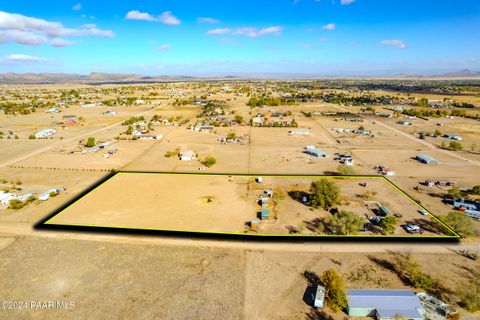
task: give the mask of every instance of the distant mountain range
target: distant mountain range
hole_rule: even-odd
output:
[[[8,73],[0,74],[0,84],[62,84],[66,83],[77,84],[94,84],[149,83],[173,81],[204,80],[266,79],[319,79],[342,78],[352,78],[373,79],[377,78],[386,79],[412,79],[416,78],[425,79],[480,79],[480,72],[476,72],[466,69],[460,71],[433,75],[407,74],[399,74],[392,76],[363,76],[359,75],[353,76],[323,76],[295,74],[251,74],[215,76],[168,76],[164,75],[160,76],[147,76],[135,74],[122,74],[93,72],[87,75],[83,75],[62,73]]]

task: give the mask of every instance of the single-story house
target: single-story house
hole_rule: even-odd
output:
[[[326,152],[313,148],[305,148],[304,151],[304,153],[308,154],[315,157],[326,157]]]
[[[36,139],[46,138],[53,135],[55,132],[56,134],[56,130],[51,128],[47,128],[49,129],[46,129],[39,131],[36,133],[34,135]]]
[[[362,316],[374,317],[379,320],[390,320],[395,319],[396,316],[402,316],[409,320],[423,320],[425,317],[425,308],[415,293],[408,290],[349,290],[347,295],[348,301],[348,306],[347,308],[349,316],[361,317]]]
[[[0,191],[0,204],[4,205],[8,205],[10,201],[16,198],[16,194],[8,192]]]
[[[293,129],[295,130],[291,130],[287,133],[290,135],[310,135],[309,130],[303,129]]]
[[[396,122],[398,123],[396,124],[405,125],[412,125],[412,122],[407,121],[403,121],[401,120]]]
[[[196,159],[195,152],[192,150],[188,150],[181,153],[180,154],[180,160],[185,161],[191,161]]]

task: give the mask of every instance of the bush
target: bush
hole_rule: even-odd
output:
[[[179,151],[178,149],[172,151],[168,151],[163,155],[168,158],[173,157],[177,155],[178,155]]]
[[[477,279],[473,281],[466,284],[461,287],[459,294],[460,301],[460,305],[466,309],[469,312],[473,313],[480,310],[480,280]]]
[[[476,195],[480,195],[480,185],[476,185],[478,186],[474,186],[472,189],[472,193]]]
[[[360,231],[364,224],[363,218],[350,211],[340,211],[334,215],[329,219],[325,223],[327,228],[333,233],[339,235],[355,235]]]
[[[85,142],[85,147],[90,148],[95,146],[95,138],[93,137],[89,137],[87,140],[86,144]]]
[[[342,175],[354,175],[355,173],[355,171],[353,167],[342,164],[337,167],[337,172]]]
[[[449,149],[456,151],[463,150],[463,145],[459,142],[455,141],[451,141],[449,144]]]
[[[207,167],[211,167],[216,164],[216,160],[215,158],[211,156],[207,156],[202,163]]]
[[[30,134],[29,137],[29,139],[36,139],[36,136],[34,134]]]
[[[472,236],[476,234],[476,229],[472,222],[470,218],[462,213],[457,211],[453,211],[444,216],[440,216],[439,219],[463,237],[467,237]]]
[[[327,210],[338,203],[340,194],[339,190],[335,183],[327,179],[324,178],[317,181],[312,182],[310,189],[311,196],[310,198],[310,202],[313,207],[321,207]]]
[[[232,132],[231,132],[227,134],[227,139],[235,139],[237,137],[236,133]]]
[[[381,220],[379,224],[379,225],[386,234],[393,234],[396,228],[396,219],[393,217],[387,217],[382,219]]]
[[[334,269],[330,269],[325,271],[322,275],[320,279],[321,283],[325,286],[325,295],[327,303],[333,311],[337,312],[337,311],[345,309],[347,307],[348,303],[344,288],[344,284],[343,280],[337,273]]]

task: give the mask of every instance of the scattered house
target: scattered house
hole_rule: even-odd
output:
[[[43,193],[38,196],[38,200],[43,201],[45,201],[49,199],[52,193],[58,194],[59,193],[64,189],[54,188]]]
[[[437,165],[439,161],[430,156],[426,155],[417,155],[415,159],[420,162],[429,165]]]
[[[406,126],[411,125],[412,125],[412,122],[400,120],[401,121],[398,121],[395,123]]]
[[[193,127],[192,128],[193,131],[197,131],[199,132],[205,130],[213,130],[214,128],[214,126],[212,125],[197,125]]]
[[[78,121],[76,115],[65,115],[62,117],[63,119],[62,125],[65,126],[74,126],[78,124]]]
[[[312,146],[308,146],[306,147],[305,147],[303,152],[312,156],[320,158],[321,157],[326,157],[326,152],[320,150],[315,148]]]
[[[196,159],[195,152],[192,150],[186,150],[188,151],[181,152],[180,155],[180,160],[185,161],[191,161]]]
[[[325,287],[318,285],[316,291],[313,305],[314,305],[315,308],[322,308],[324,307],[325,293]]]
[[[263,124],[264,120],[264,118],[260,115],[259,117],[258,114],[255,118],[254,116],[251,121],[253,127],[254,126],[259,126]]]
[[[255,220],[251,220],[249,223],[249,226],[252,231],[257,231],[258,229],[258,225],[259,227],[260,220],[256,219]]]
[[[35,138],[38,139],[46,138],[53,135],[55,132],[56,134],[56,130],[51,128],[49,128],[47,129],[41,130],[34,134]]]
[[[383,216],[384,217],[388,215],[389,213],[390,215],[390,211],[387,208],[383,206],[379,206],[379,215]]]
[[[464,139],[459,135],[457,134],[444,134],[443,137],[447,139],[460,141]]]
[[[118,114],[118,112],[113,110],[107,110],[105,113],[105,114],[110,116],[114,116]]]
[[[10,201],[16,198],[16,194],[8,192],[0,191],[0,204],[4,205],[8,205]]]
[[[391,320],[400,315],[410,320],[423,320],[426,314],[424,306],[414,292],[407,290],[377,290],[349,290],[347,295],[348,301],[348,315],[352,317],[374,317],[379,320]]]
[[[58,113],[61,111],[57,108],[55,107],[53,108],[48,109],[44,112],[49,113]]]
[[[22,201],[22,202],[26,201],[35,195],[32,193],[28,193],[20,196],[15,197],[15,200]]]
[[[271,219],[271,217],[270,210],[266,209],[262,209],[260,213],[261,213],[261,219],[263,220],[267,220]]]
[[[378,112],[375,114],[381,117],[390,118],[394,117],[393,116],[393,114],[392,113],[388,113]]]
[[[293,129],[295,130],[291,130],[287,133],[290,135],[310,135],[309,130],[303,129]]]
[[[371,131],[369,130],[362,130],[359,129],[351,131],[356,134],[369,135],[371,135]]]

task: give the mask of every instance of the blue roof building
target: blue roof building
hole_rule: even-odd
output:
[[[348,304],[348,316],[363,316],[374,317],[380,320],[390,320],[395,318],[395,316],[400,315],[410,320],[423,320],[425,316],[425,310],[423,305],[415,293],[408,290],[349,290],[347,295],[349,303]]]

